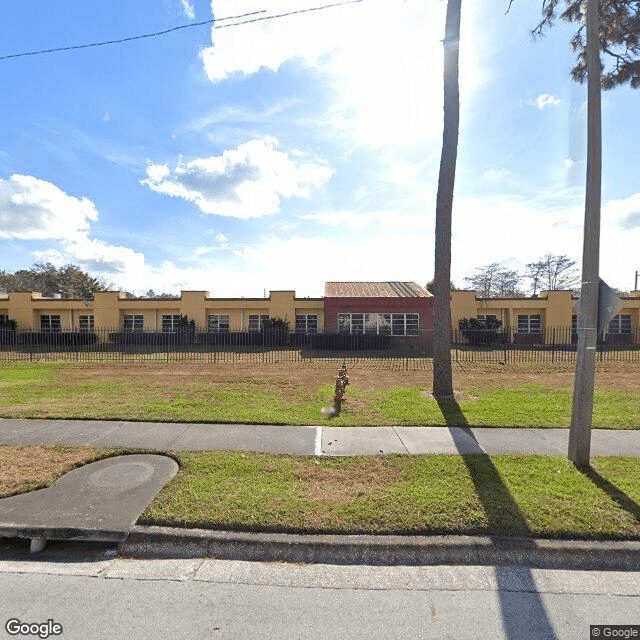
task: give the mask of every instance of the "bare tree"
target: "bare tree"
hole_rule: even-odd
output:
[[[523,295],[523,292],[520,288],[521,275],[516,271],[506,268],[499,263],[494,263],[476,268],[476,273],[472,276],[464,278],[477,293],[480,297],[511,297]]]
[[[557,290],[572,289],[580,283],[580,271],[575,267],[576,261],[565,255],[557,255],[547,254],[542,258],[536,262],[528,263],[526,266],[525,277],[531,280],[532,295],[536,295],[538,290]]]
[[[445,29],[444,48],[444,99],[443,138],[436,204],[434,294],[435,301],[433,341],[433,396],[439,399],[453,398],[453,388],[451,358],[451,309],[450,305],[451,239],[452,214],[459,127],[459,52],[461,0],[448,0]]]

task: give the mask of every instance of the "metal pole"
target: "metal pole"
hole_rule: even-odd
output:
[[[599,29],[598,0],[587,0],[587,63],[588,85],[587,163],[581,297],[577,321],[578,343],[572,414],[568,452],[569,459],[577,465],[589,466],[595,370],[598,306],[599,270],[600,209],[601,201],[601,113],[600,60],[598,39]]]

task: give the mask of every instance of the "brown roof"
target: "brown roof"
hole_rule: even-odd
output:
[[[400,297],[432,297],[431,293],[414,282],[399,282],[395,281],[391,282],[325,282],[325,297],[370,297],[374,298],[381,297],[391,298]]]

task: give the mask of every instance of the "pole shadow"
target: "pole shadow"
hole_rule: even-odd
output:
[[[468,453],[470,439],[476,446],[475,451],[483,451],[459,405],[454,399],[442,400],[436,399],[456,447],[468,471],[487,518],[490,537],[494,539],[501,534],[531,537],[531,530],[525,518],[489,456],[485,453]],[[493,566],[497,584],[504,631],[508,640],[520,640],[528,636],[547,640],[558,640],[536,587],[530,567],[522,565],[514,566]]]
[[[636,521],[640,523],[640,505],[629,496],[617,487],[604,478],[591,466],[574,465],[577,470],[604,492],[608,494],[614,502],[634,517]]]

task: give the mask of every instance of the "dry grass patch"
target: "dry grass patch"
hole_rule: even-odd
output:
[[[45,487],[52,484],[60,477],[74,468],[95,460],[101,451],[89,446],[77,447],[51,446],[0,446],[0,497],[6,497],[13,494]]]
[[[361,459],[358,465],[348,466],[343,464],[336,466],[330,463],[321,463],[317,461],[296,460],[293,472],[297,482],[302,483],[298,492],[299,497],[312,504],[321,503],[330,504],[334,507],[348,504],[359,498],[370,498],[385,491],[390,484],[399,480],[400,474],[397,469],[390,467],[384,458],[377,457],[369,459]]]

